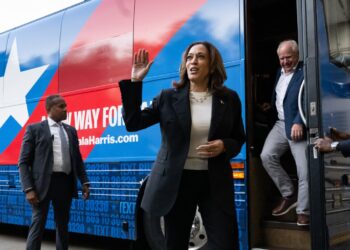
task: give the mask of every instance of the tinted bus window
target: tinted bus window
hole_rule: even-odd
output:
[[[336,1],[332,0],[325,0],[324,3],[329,44],[330,58],[332,62],[338,66],[346,68],[350,71],[350,1],[346,0],[340,0]]]

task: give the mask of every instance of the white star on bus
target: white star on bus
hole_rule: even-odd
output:
[[[37,81],[45,71],[49,65],[46,65],[39,67],[23,71],[20,70],[20,65],[18,56],[17,45],[16,39],[14,39],[11,49],[7,65],[6,66],[5,72],[3,77],[0,77],[0,127],[4,126],[3,125],[8,119],[11,115],[23,128],[29,117],[29,115],[26,100],[26,96],[31,89]]]

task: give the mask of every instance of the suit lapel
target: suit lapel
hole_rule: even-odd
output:
[[[228,104],[226,100],[225,96],[222,96],[217,93],[214,93],[213,95],[212,106],[212,114],[209,132],[208,139],[209,141],[214,136],[215,132],[223,117]]]
[[[53,141],[52,140],[50,129],[48,123],[48,122],[49,121],[45,120],[41,122],[41,125],[43,133],[45,139],[49,141]]]
[[[298,80],[302,75],[302,68],[298,66],[295,70],[295,71],[291,79],[289,84],[288,85],[286,92],[286,95],[293,86],[292,86],[294,82],[298,81]]]
[[[178,120],[185,134],[189,136],[191,128],[191,115],[190,110],[189,95],[189,91],[187,87],[183,87],[185,88],[177,89],[173,96],[173,102],[172,100],[174,110],[178,118]]]

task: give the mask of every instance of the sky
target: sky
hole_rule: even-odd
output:
[[[52,13],[70,6],[83,1],[84,0],[0,0],[0,33],[21,25],[30,21],[34,20]]]

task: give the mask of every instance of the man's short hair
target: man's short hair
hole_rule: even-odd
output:
[[[46,98],[45,107],[46,107],[46,111],[49,112],[52,107],[56,104],[55,99],[59,98],[63,98],[60,95],[56,94],[52,95],[51,95]]]

